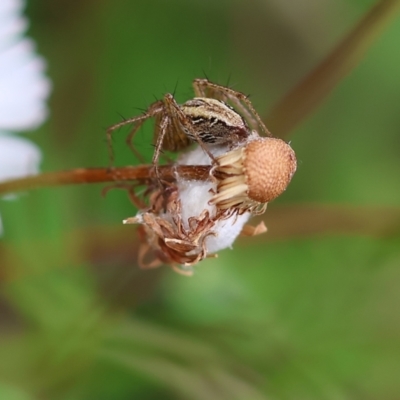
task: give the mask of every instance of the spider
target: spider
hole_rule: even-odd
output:
[[[157,166],[160,154],[163,150],[175,152],[185,149],[194,141],[198,143],[211,159],[213,164],[217,163],[214,157],[207,148],[207,144],[226,145],[232,148],[243,142],[251,135],[253,131],[260,132],[262,136],[272,136],[255,110],[247,96],[234,90],[211,82],[206,79],[194,79],[193,84],[195,97],[180,105],[176,101],[171,93],[166,94],[163,99],[155,102],[140,116],[133,117],[111,126],[107,130],[107,138],[111,163],[113,162],[112,135],[115,130],[131,123],[132,128],[126,140],[127,144],[135,155],[142,161],[142,157],[133,145],[133,138],[146,119],[155,118],[154,138],[155,148],[152,160],[153,165]]]

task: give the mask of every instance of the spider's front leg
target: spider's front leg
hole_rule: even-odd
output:
[[[165,111],[164,103],[160,99],[149,106],[148,110],[143,114],[144,119],[139,120],[133,124],[131,130],[126,139],[126,143],[131,150],[138,158],[142,163],[146,163],[146,162],[141,155],[136,149],[133,143],[133,139],[137,132],[146,120],[150,118],[155,118],[155,127],[154,129],[156,133],[158,128],[158,123]]]
[[[112,136],[116,130],[124,126],[128,125],[132,125],[131,130],[126,139],[126,142],[130,149],[140,161],[140,162],[144,163],[145,161],[140,153],[136,149],[133,144],[133,139],[135,135],[139,129],[147,119],[155,117],[158,115],[163,113],[164,109],[164,103],[161,101],[157,101],[150,106],[142,115],[130,118],[113,125],[108,128],[106,132],[108,149],[109,153],[110,167],[112,167],[114,163],[114,153],[112,143]]]
[[[168,140],[173,142],[175,145],[174,151],[181,150],[190,145],[193,139],[197,142],[204,152],[209,156],[212,161],[213,165],[219,164],[202,139],[201,135],[203,132],[198,130],[196,125],[194,122],[194,117],[197,117],[184,112],[171,94],[166,94],[164,97],[164,102],[170,121],[170,133],[168,136]]]
[[[163,148],[163,144],[168,131],[168,129],[170,122],[170,116],[166,113],[164,113],[161,118],[160,122],[156,123],[155,130],[155,137],[156,141],[152,161],[153,167],[155,168],[156,176],[160,182],[160,178],[158,172],[158,163],[161,151]]]

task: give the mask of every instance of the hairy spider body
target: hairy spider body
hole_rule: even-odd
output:
[[[152,161],[153,165],[157,166],[161,151],[165,150],[175,152],[185,149],[193,142],[197,142],[215,164],[216,160],[207,148],[207,144],[219,144],[227,145],[231,148],[243,142],[251,135],[253,130],[264,135],[271,136],[247,97],[242,93],[233,90],[229,88],[212,83],[205,79],[194,79],[193,86],[196,97],[179,106],[172,94],[166,94],[163,99],[155,102],[141,115],[126,120],[109,127],[107,131],[107,136],[111,161],[113,160],[112,141],[112,133],[120,127],[131,124],[132,128],[126,140],[128,145],[134,154],[142,161],[141,156],[133,146],[133,138],[146,119],[155,118],[154,138],[155,148]]]
[[[189,119],[196,132],[201,140],[206,143],[214,144],[239,143],[246,139],[250,134],[248,125],[244,120],[237,112],[222,101],[210,98],[203,98],[199,97],[188,101],[183,104],[181,108],[184,113]],[[193,141],[197,140],[191,131],[184,128],[185,134]]]

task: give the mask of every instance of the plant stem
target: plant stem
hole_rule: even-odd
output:
[[[159,178],[166,181],[174,181],[177,174],[186,179],[205,180],[209,178],[210,166],[188,166],[184,165],[176,166],[158,166],[158,175],[155,174],[155,168],[151,165],[141,165],[139,166],[133,166],[113,168],[81,168],[72,170],[46,173],[7,181],[0,183],[0,195],[39,188],[75,184],[101,183],[110,182],[135,181],[140,183]]]

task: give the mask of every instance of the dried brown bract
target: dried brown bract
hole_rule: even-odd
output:
[[[177,185],[168,186],[168,190],[159,189],[150,196],[151,209],[140,211],[136,217],[127,219],[123,223],[141,223],[141,246],[139,252],[139,265],[143,268],[153,268],[167,263],[177,272],[188,275],[192,274],[192,266],[208,256],[206,241],[207,237],[217,234],[213,230],[219,216],[212,217],[209,211],[205,209],[199,215],[191,216],[185,222],[182,213],[182,205]]]

